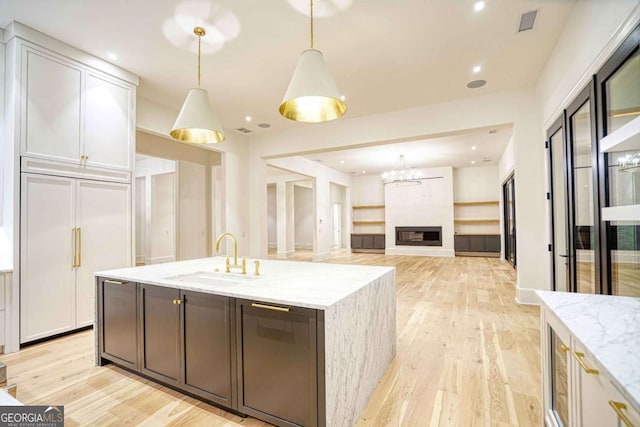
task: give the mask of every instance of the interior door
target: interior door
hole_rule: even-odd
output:
[[[341,234],[341,220],[342,216],[341,214],[342,208],[341,204],[335,203],[333,206],[333,244],[335,248],[341,247],[341,243],[342,239]]]
[[[594,158],[594,142],[592,128],[592,103],[589,95],[589,91],[585,91],[574,103],[575,107],[569,107],[567,120],[571,161],[569,169],[571,173],[570,186],[571,215],[571,266],[573,271],[571,287],[573,291],[583,293],[599,293],[597,262],[599,240],[595,231],[595,212],[597,205],[594,184]]]
[[[570,262],[568,226],[569,217],[567,207],[568,192],[567,187],[567,176],[565,166],[566,151],[562,124],[553,130],[548,142],[550,160],[551,190],[550,195],[552,219],[552,237],[553,289],[557,291],[570,291]]]
[[[94,272],[109,269],[131,267],[132,263],[131,222],[132,217],[130,184],[104,182],[83,180],[76,180],[76,226],[79,234],[78,239],[78,266],[76,274],[76,326],[81,327],[93,324],[95,309],[95,285]]]
[[[74,180],[69,178],[22,174],[21,191],[20,300],[20,342],[24,343],[74,329],[75,325],[75,265],[74,250],[75,246],[74,197]]]

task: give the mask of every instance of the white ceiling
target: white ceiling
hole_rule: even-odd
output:
[[[308,125],[290,121],[279,116],[278,107],[301,51],[308,47],[308,0],[134,0],[0,0],[0,27],[16,20],[139,75],[140,79],[139,95],[178,110],[187,92],[196,82],[196,38],[191,32],[195,25],[205,26],[208,35],[203,38],[202,87],[207,89],[227,131],[244,126],[257,134]],[[487,0],[484,11],[474,12],[474,0],[315,0],[315,47],[323,51],[328,67],[345,96],[349,108],[345,118],[385,112],[450,100],[531,86],[535,84],[576,0]],[[455,167],[495,165],[511,135],[511,128],[503,128],[492,136],[485,130],[467,134],[311,155],[306,157],[351,175],[377,174],[394,167],[400,153],[405,155],[408,166],[421,168],[451,165]],[[521,13],[538,9],[534,30],[517,33]],[[479,89],[468,89],[465,84],[474,79],[485,79],[488,85]],[[270,129],[258,128],[257,123],[271,123]],[[476,74],[471,69],[480,64],[483,70]],[[254,119],[250,122],[244,121],[247,114]]]
[[[306,125],[289,121],[279,116],[278,107],[300,52],[308,47],[308,0],[133,0],[0,0],[0,27],[16,20],[131,71],[141,76],[140,95],[178,110],[187,92],[196,82],[196,39],[191,32],[194,25],[204,25],[209,34],[203,39],[205,54],[202,60],[202,86],[208,91],[225,127],[229,130],[244,126],[259,133]],[[530,86],[536,81],[576,0],[487,0],[484,11],[474,12],[474,0],[315,0],[315,45],[322,51],[331,72],[347,99],[347,118],[390,111],[449,100]],[[539,11],[534,30],[517,34],[520,14],[535,9]],[[465,86],[473,79],[487,79],[486,87],[473,90]],[[273,126],[267,130],[256,127],[259,122],[268,122]],[[482,65],[481,73],[473,74],[472,66]],[[251,124],[244,121],[246,114],[253,117]],[[108,58],[111,52],[118,56],[116,60]]]
[[[404,155],[407,168],[425,168],[447,166],[452,166],[456,168],[497,165],[500,157],[512,134],[512,127],[496,127],[496,128],[449,136],[416,141],[398,143],[337,151],[310,155],[305,157],[311,160],[317,161],[327,166],[353,176],[372,175],[378,175],[397,166],[399,156]]]

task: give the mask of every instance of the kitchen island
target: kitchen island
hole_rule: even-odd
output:
[[[96,273],[97,316],[96,327],[96,359],[98,364],[112,363],[238,413],[255,417],[279,426],[353,426],[396,353],[395,305],[395,269],[388,267],[362,266],[268,260],[248,261],[245,275],[237,268],[225,273],[225,258],[209,258],[106,271]]]

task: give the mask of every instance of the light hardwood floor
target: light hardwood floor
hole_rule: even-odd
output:
[[[505,261],[492,258],[430,258],[335,252],[331,262],[395,266],[397,270],[397,355],[370,400],[357,426],[542,426],[540,396],[541,392],[538,308],[515,303],[515,272]],[[66,425],[223,426],[266,426],[253,418],[244,419],[109,365],[104,367],[93,367],[93,331],[87,331],[26,348],[18,353],[0,357],[8,366],[9,382],[18,384],[18,399],[27,404],[65,405]],[[293,259],[310,260],[310,252],[297,252]]]

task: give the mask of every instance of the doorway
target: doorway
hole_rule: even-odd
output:
[[[341,233],[342,225],[342,205],[338,203],[334,203],[333,206],[333,249],[341,248],[342,242],[342,231]]]
[[[504,224],[504,258],[515,268],[517,263],[516,254],[516,228],[515,205],[515,179],[514,174],[512,174],[503,185],[503,204],[504,210],[503,214]]]

